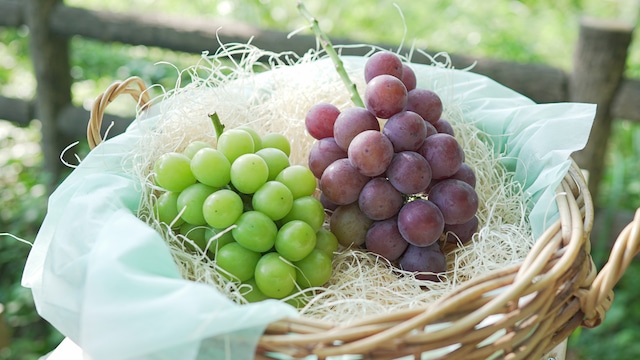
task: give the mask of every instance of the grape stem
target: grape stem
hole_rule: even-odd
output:
[[[304,2],[298,1],[297,6],[300,13],[311,23],[311,27],[317,39],[322,47],[332,60],[337,71],[341,79],[351,94],[351,99],[354,104],[360,107],[364,107],[364,103],[361,98],[354,83],[350,79],[342,61],[332,44],[329,38],[320,28],[319,23],[315,17],[311,14],[303,3]]]
[[[214,111],[214,113],[209,115],[210,118],[213,124],[216,134],[216,139],[220,139],[219,138],[223,132],[225,127],[221,122],[218,115]]]

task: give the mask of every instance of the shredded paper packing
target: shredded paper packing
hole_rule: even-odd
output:
[[[147,191],[140,180],[141,146],[180,148],[187,139],[170,135],[171,121],[186,116],[201,129],[199,136],[210,138],[214,132],[207,115],[216,110],[227,127],[260,122],[264,130],[284,133],[292,142],[292,163],[303,163],[312,140],[304,131],[303,108],[321,100],[336,103],[340,107],[351,106],[344,94],[336,94],[336,85],[341,83],[330,59],[323,58],[289,65],[212,87],[197,82],[153,105],[149,111],[141,113],[126,132],[102,143],[92,151],[50,197],[48,212],[28,259],[23,278],[23,285],[32,289],[38,313],[80,347],[92,359],[252,359],[259,338],[268,324],[282,318],[299,316],[298,310],[284,302],[273,300],[241,305],[229,299],[212,285],[184,279],[162,235],[137,215]],[[538,104],[484,76],[440,66],[412,64],[420,86],[438,91],[449,114],[455,114],[481,131],[494,146],[494,151],[522,188],[529,202],[531,233],[535,240],[558,217],[555,205],[556,190],[571,164],[570,154],[584,147],[595,115],[595,105],[574,103]],[[252,104],[279,101],[278,105],[295,107],[290,118],[255,118],[261,113],[248,111]],[[367,58],[344,56],[343,62],[356,83]],[[225,98],[235,98],[234,103],[246,105],[224,108]],[[163,127],[166,139],[159,135],[156,145],[150,134],[158,135]],[[149,157],[160,155],[151,151]]]

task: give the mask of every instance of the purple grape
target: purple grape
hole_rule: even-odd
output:
[[[425,121],[426,129],[427,127],[427,132],[425,137],[429,137],[430,136],[438,133],[437,129],[435,128],[433,124],[430,123]]]
[[[416,88],[417,84],[417,79],[415,73],[411,67],[407,64],[403,62],[403,70],[401,79],[403,83],[407,89],[407,91],[410,91]]]
[[[393,76],[399,79],[401,79],[403,75],[403,65],[400,58],[394,53],[387,51],[383,51],[373,54],[366,62],[364,68],[364,74],[365,82],[367,83],[376,76],[384,74]]]
[[[444,231],[444,238],[446,242],[463,245],[470,241],[472,237],[477,231],[479,223],[479,220],[477,216],[475,216],[470,220],[461,224],[445,224]]]
[[[324,138],[333,137],[333,128],[337,117],[340,113],[340,111],[335,105],[324,102],[316,104],[309,109],[305,117],[305,125],[308,132],[312,137],[319,140]]]
[[[309,168],[316,178],[320,178],[327,167],[336,160],[347,157],[347,153],[338,146],[334,138],[330,137],[323,138],[314,142],[309,152],[308,163]]]
[[[352,165],[349,159],[345,158],[336,160],[326,168],[320,179],[320,189],[328,200],[338,205],[346,205],[357,201],[361,190],[369,180],[367,176],[360,174],[356,168]]]
[[[366,86],[364,96],[364,102],[367,109],[378,118],[387,119],[393,115],[403,110],[407,103],[408,98],[406,88],[400,79],[391,75],[382,74],[371,79]]]
[[[455,179],[445,179],[434,185],[429,192],[428,197],[440,210],[444,217],[444,222],[448,224],[461,224],[471,220],[476,213],[478,208],[478,197],[473,187],[463,181]]]
[[[408,100],[406,106],[406,110],[413,111],[419,114],[424,120],[433,124],[441,118],[443,107],[440,97],[434,92],[430,90],[422,88],[417,88],[408,92]]]
[[[418,152],[430,163],[433,179],[441,179],[449,177],[456,173],[462,165],[464,157],[464,153],[462,148],[454,137],[450,135],[438,133],[431,136],[427,137]]]
[[[349,146],[347,154],[349,159],[354,167],[362,174],[366,176],[377,176],[383,174],[387,168],[394,154],[394,148],[390,140],[384,134],[379,131],[373,130],[365,130],[354,137]]]
[[[366,234],[373,221],[368,218],[365,214],[361,212],[356,201],[356,203],[346,205],[338,206],[331,216],[329,221],[330,230],[336,237],[339,243],[345,247],[354,246],[360,246],[364,244],[366,239]]]
[[[438,243],[434,243],[433,245],[426,247],[418,247],[411,245],[408,246],[405,252],[401,257],[399,263],[399,267],[403,270],[411,272],[416,272],[416,278],[420,280],[438,282],[442,279],[437,275],[443,275],[447,269],[447,264],[445,256],[439,247]]]
[[[386,172],[387,177],[393,186],[402,193],[409,195],[421,193],[425,190],[431,181],[432,173],[430,165],[426,159],[417,152],[404,151],[395,154]]]
[[[374,222],[368,229],[365,240],[365,246],[367,250],[382,256],[392,262],[398,259],[405,251],[409,245],[399,232],[396,217],[384,220]]]
[[[427,123],[417,113],[409,111],[402,111],[390,117],[384,125],[382,132],[392,141],[394,152],[409,151],[417,151],[424,142],[427,135]]]
[[[325,194],[321,192],[320,191],[319,199],[323,206],[325,210],[327,210],[331,212],[333,212],[339,205],[336,204],[327,199]]]
[[[473,187],[474,189],[476,185],[476,177],[475,173],[471,167],[466,163],[463,162],[461,166],[457,172],[453,174],[450,178],[455,179],[461,180],[467,183]]]
[[[456,136],[455,135],[453,128],[450,123],[446,120],[442,118],[441,118],[433,124],[438,133],[443,133],[448,134],[452,136]]]
[[[352,139],[358,134],[366,130],[373,130],[380,131],[380,125],[377,118],[371,113],[365,109],[360,107],[354,107],[343,110],[337,118],[334,124],[334,137],[337,144],[346,152]]]
[[[404,239],[412,245],[423,247],[428,246],[438,241],[443,232],[444,226],[444,216],[434,202],[419,198],[405,204],[398,213],[398,228]]]
[[[382,220],[396,216],[403,204],[404,200],[402,195],[386,178],[378,177],[370,180],[363,188],[359,196],[358,202],[361,210],[372,220]]]

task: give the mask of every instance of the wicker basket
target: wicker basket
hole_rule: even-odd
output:
[[[365,359],[388,359],[414,354],[418,358],[426,351],[448,348],[447,359],[484,359],[488,358],[537,359],[561,343],[578,327],[594,327],[600,325],[613,300],[613,288],[640,249],[640,208],[636,213],[634,220],[622,231],[616,241],[607,264],[598,273],[591,258],[589,238],[593,223],[594,211],[592,200],[582,173],[574,162],[557,191],[557,200],[560,217],[536,242],[529,254],[521,263],[479,276],[465,283],[428,306],[387,314],[368,316],[348,324],[343,324],[302,317],[285,319],[270,324],[258,343],[256,359],[267,359],[286,355],[298,358],[314,354],[320,359],[332,356],[353,354]],[[96,99],[89,122],[87,135],[90,147],[94,147],[102,141],[100,130],[105,108],[120,94],[130,94],[143,108],[151,104],[144,82],[135,76],[124,81],[115,83]]]

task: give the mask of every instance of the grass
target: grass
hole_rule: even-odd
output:
[[[348,37],[363,42],[406,43],[429,49],[514,61],[543,63],[567,70],[571,69],[573,47],[578,36],[579,20],[584,15],[637,23],[639,0],[512,0],[466,0],[417,2],[412,0],[343,0],[339,1],[307,1],[307,6],[320,20],[320,26],[333,37]],[[17,128],[0,121],[0,229],[32,241],[44,216],[47,196],[42,187],[47,175],[41,171],[42,155],[38,147],[39,129],[37,121],[27,128]],[[88,107],[95,97],[115,80],[138,74],[148,83],[159,83],[171,88],[177,74],[170,67],[154,65],[159,61],[168,61],[182,68],[194,63],[199,56],[148,47],[101,43],[79,38],[72,38],[71,51],[74,103]],[[16,340],[9,349],[0,350],[0,359],[36,359],[59,343],[61,335],[46,324],[35,313],[30,292],[20,286],[19,280],[29,247],[8,237],[0,237],[0,303],[7,305],[5,318],[14,330]],[[291,0],[188,1],[160,0],[65,0],[66,5],[117,11],[162,12],[183,16],[221,16],[272,29],[291,31],[306,25]],[[570,339],[570,350],[581,359],[633,359],[640,357],[640,346],[635,339],[640,327],[640,307],[634,304],[640,293],[633,280],[640,274],[640,265],[634,263],[616,289],[616,300],[603,325],[596,329],[576,332]],[[640,124],[619,119],[615,122],[607,157],[606,173],[598,201],[609,215],[623,209],[632,210],[640,205],[640,178],[636,176],[640,163]],[[0,29],[0,95],[31,99],[36,91],[28,54],[28,31],[24,29]],[[625,76],[640,78],[640,42],[636,41],[631,46]],[[602,265],[608,253],[607,240],[593,239],[602,246],[593,249],[595,262]]]

